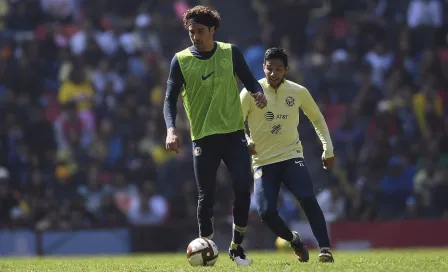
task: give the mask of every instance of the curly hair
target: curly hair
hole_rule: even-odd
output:
[[[191,23],[191,19],[192,20],[199,22],[208,26],[209,27],[215,27],[216,30],[220,27],[221,17],[219,13],[217,11],[205,6],[199,5],[188,10],[184,13],[183,18],[184,27],[187,29]]]
[[[268,60],[275,59],[279,59],[282,61],[283,61],[285,67],[289,66],[288,65],[288,57],[285,49],[278,47],[274,47],[267,49],[264,56],[264,62],[266,62]]]

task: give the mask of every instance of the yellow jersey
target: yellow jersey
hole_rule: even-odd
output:
[[[65,104],[71,102],[76,102],[78,110],[92,109],[92,102],[94,94],[94,91],[91,85],[87,82],[83,82],[79,84],[75,84],[71,81],[67,81],[62,84],[59,92],[58,99],[61,104]]]
[[[300,140],[298,131],[299,119],[299,109],[301,109],[310,120],[315,128],[316,132],[322,143],[324,151],[322,156],[325,158],[333,157],[333,147],[329,131],[324,118],[319,108],[309,92],[305,87],[291,81],[285,80],[276,91],[268,84],[266,79],[264,78],[258,81],[263,88],[268,102],[267,107],[260,109],[256,106],[254,100],[246,89],[243,89],[240,96],[243,112],[243,118],[247,118],[250,135],[247,140],[254,143],[257,154],[252,156],[252,160],[254,168],[295,158],[303,158],[303,148]]]

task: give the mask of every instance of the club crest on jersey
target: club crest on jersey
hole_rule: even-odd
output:
[[[295,99],[291,96],[287,96],[289,97],[286,97],[285,101],[286,105],[290,107],[294,106],[295,102]]]
[[[255,179],[258,179],[262,177],[262,173],[263,174],[261,169],[259,169],[255,171],[254,176]]]
[[[199,156],[202,154],[202,149],[199,147],[195,147],[194,150],[194,156],[198,157]]]
[[[220,66],[223,68],[228,68],[230,65],[230,61],[228,59],[224,58],[220,60]]]

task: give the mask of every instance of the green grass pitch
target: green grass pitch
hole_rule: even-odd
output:
[[[121,272],[148,271],[174,271],[178,272],[187,271],[265,271],[273,272],[300,271],[360,271],[364,272],[373,271],[386,271],[390,272],[397,271],[419,271],[423,272],[448,271],[448,249],[430,249],[425,250],[373,250],[356,252],[352,251],[334,251],[335,263],[327,263],[323,264],[317,262],[317,252],[311,252],[310,263],[300,263],[296,261],[292,253],[288,251],[282,252],[250,252],[250,258],[254,261],[251,267],[236,267],[234,263],[230,261],[225,251],[222,251],[217,263],[214,267],[191,267],[188,263],[184,254],[157,254],[122,256],[78,257],[55,257],[33,258],[0,258],[0,272],[38,272],[55,271],[68,272],[75,271],[84,272],[117,271]]]

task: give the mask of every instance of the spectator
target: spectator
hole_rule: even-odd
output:
[[[442,25],[443,17],[443,11],[442,6],[439,0],[411,0],[409,4],[407,19],[408,26],[411,28],[415,28],[422,25],[435,27],[439,27]]]
[[[249,67],[252,73],[257,80],[261,79],[265,77],[261,63],[262,64],[264,61],[264,57],[265,49],[261,41],[256,40],[245,50],[244,55],[244,56]]]
[[[67,103],[72,102],[76,103],[80,118],[84,121],[88,130],[94,130],[94,115],[92,111],[92,105],[93,101],[94,91],[90,83],[86,81],[85,76],[83,70],[79,70],[75,68],[71,72],[69,80],[63,83],[59,92],[59,100],[62,105],[66,105]]]
[[[0,178],[1,204],[1,225],[46,228],[106,226],[124,226],[130,222],[162,222],[166,219],[179,220],[195,214],[195,200],[188,120],[180,102],[176,126],[183,140],[180,154],[176,155],[166,152],[164,144],[165,130],[162,114],[164,88],[172,55],[190,42],[187,37],[179,40],[184,30],[179,18],[186,9],[198,1],[91,1],[57,0],[27,1],[0,1],[0,14],[4,17],[0,40],[0,177],[8,177],[8,185]],[[271,1],[254,1],[249,5],[241,5],[239,14],[250,14],[237,19],[245,28],[233,28],[229,38],[228,25],[222,27],[221,38],[234,40],[242,49],[249,65],[257,78],[262,76],[263,47],[260,41],[245,47],[248,31],[265,42],[285,46],[290,54],[290,78],[304,83],[323,110],[336,147],[337,165],[331,173],[321,171],[320,149],[312,127],[306,119],[299,126],[301,140],[306,149],[307,164],[325,205],[332,202],[337,212],[329,210],[332,219],[367,220],[443,216],[447,215],[445,179],[448,156],[448,114],[444,107],[447,102],[448,62],[444,11],[440,0],[384,1],[325,1],[325,5],[318,7],[319,1],[276,1],[274,10]],[[218,173],[216,220],[228,219],[231,209],[227,170]],[[288,219],[296,218],[297,206],[290,202],[286,194],[279,208]],[[324,183],[328,174],[340,182],[340,190]],[[158,192],[150,189],[140,190],[145,180],[152,180]],[[222,17],[233,17],[232,9],[222,4]],[[248,21],[259,21],[259,26]]]
[[[43,13],[47,15],[49,20],[54,20],[67,23],[73,21],[75,16],[76,0],[40,0]]]
[[[113,70],[110,63],[105,60],[103,60],[99,63],[99,67],[93,72],[92,77],[93,85],[98,95],[103,94],[107,84],[110,82],[112,85],[112,89],[115,94],[119,94],[123,92],[124,88],[124,82],[121,76],[117,72]]]
[[[367,220],[371,220],[376,217],[378,196],[379,186],[377,177],[379,173],[375,173],[369,166],[369,168],[365,168],[360,171],[360,175],[355,185],[355,194],[351,204],[352,204],[351,210],[349,214],[350,218],[356,219]]]
[[[17,200],[14,196],[9,184],[10,180],[9,174],[8,170],[4,167],[0,167],[0,203],[3,203],[0,207],[0,224],[3,226],[12,221],[12,209],[18,204]]]
[[[430,209],[432,208],[431,206],[432,202],[431,195],[436,185],[436,163],[429,157],[425,162],[425,167],[418,172],[417,173],[414,178],[413,184],[415,195],[417,196],[421,206],[421,208],[426,209],[426,213],[431,213]]]
[[[406,203],[409,197],[411,197],[414,190],[413,187],[413,180],[415,173],[413,167],[406,166],[402,158],[398,156],[393,156],[388,160],[389,171],[383,178],[381,182],[380,188],[379,211],[379,215],[381,219],[403,218],[405,214]]]
[[[436,216],[441,216],[445,218],[448,218],[448,202],[446,196],[448,192],[448,171],[446,167],[440,169],[436,175],[436,185],[433,190],[432,193],[433,205],[434,207],[436,212]]]
[[[427,127],[429,119],[437,119],[441,117],[443,112],[443,103],[440,97],[436,92],[435,88],[431,83],[423,85],[423,90],[413,96],[413,105],[414,111],[419,127],[421,134],[427,137],[430,132]],[[436,124],[437,126],[441,124]]]
[[[55,133],[53,126],[53,124],[44,118],[44,113],[42,108],[34,108],[31,115],[32,119],[28,126],[26,133],[25,133],[29,139],[27,139],[30,148],[30,152],[34,154],[42,154],[44,157],[41,159],[51,160],[52,157],[56,150],[56,146]]]
[[[125,214],[117,207],[115,203],[113,194],[109,193],[111,194],[106,194],[103,199],[102,206],[101,210],[99,214],[101,215],[99,223],[99,225],[103,226],[114,227],[121,227],[126,225],[128,220],[127,219]]]
[[[377,87],[381,88],[384,84],[384,78],[385,74],[392,65],[393,61],[393,56],[386,48],[385,44],[379,40],[375,45],[373,49],[367,53],[365,57],[365,61],[372,67],[372,83]]]
[[[92,22],[89,20],[85,20],[81,26],[81,29],[72,36],[70,40],[70,45],[71,53],[77,56],[85,53],[89,54],[90,53],[95,53],[101,55],[101,51],[98,45],[97,38],[98,40],[98,32],[93,29]]]
[[[69,149],[71,148],[70,144],[75,140],[72,139],[81,139],[82,142],[86,141],[87,143],[91,141],[91,136],[87,131],[86,125],[83,120],[79,117],[77,113],[76,104],[72,102],[66,104],[63,108],[63,112],[55,122],[56,138],[57,136],[58,148],[60,150]]]
[[[138,191],[137,187],[133,184],[128,183],[124,174],[120,173],[116,173],[112,179],[112,189],[114,193],[116,205],[123,213],[126,213],[129,209],[132,200],[138,196]]]
[[[358,151],[362,142],[362,128],[360,124],[356,122],[354,116],[349,113],[347,113],[340,126],[335,132],[333,136],[333,140],[335,143],[335,148],[341,151],[339,154],[341,161],[345,164],[352,163],[355,159],[356,154],[355,153],[357,149]]]
[[[156,194],[154,186],[151,182],[145,183],[145,184],[140,193],[139,196],[132,198],[130,206],[128,212],[128,217],[131,223],[136,225],[151,224],[159,224],[163,222],[166,218],[168,210],[168,205],[164,197]]]
[[[346,204],[344,198],[341,193],[339,186],[336,184],[332,184],[330,187],[325,189],[318,194],[316,198],[324,214],[326,220],[330,223],[336,221],[341,220],[345,218],[345,206]]]
[[[113,121],[109,119],[103,119],[100,123],[98,132],[94,141],[93,146],[98,146],[98,150],[92,150],[91,156],[102,162],[106,166],[110,167],[114,166],[116,162],[120,159],[123,146],[123,141],[122,136],[119,135],[115,129]]]
[[[86,210],[93,215],[97,219],[95,220],[100,220],[101,215],[100,214],[104,197],[111,192],[111,188],[108,186],[104,186],[100,183],[99,170],[95,167],[90,167],[87,177],[87,185],[80,185],[77,189],[77,193],[84,198]]]

